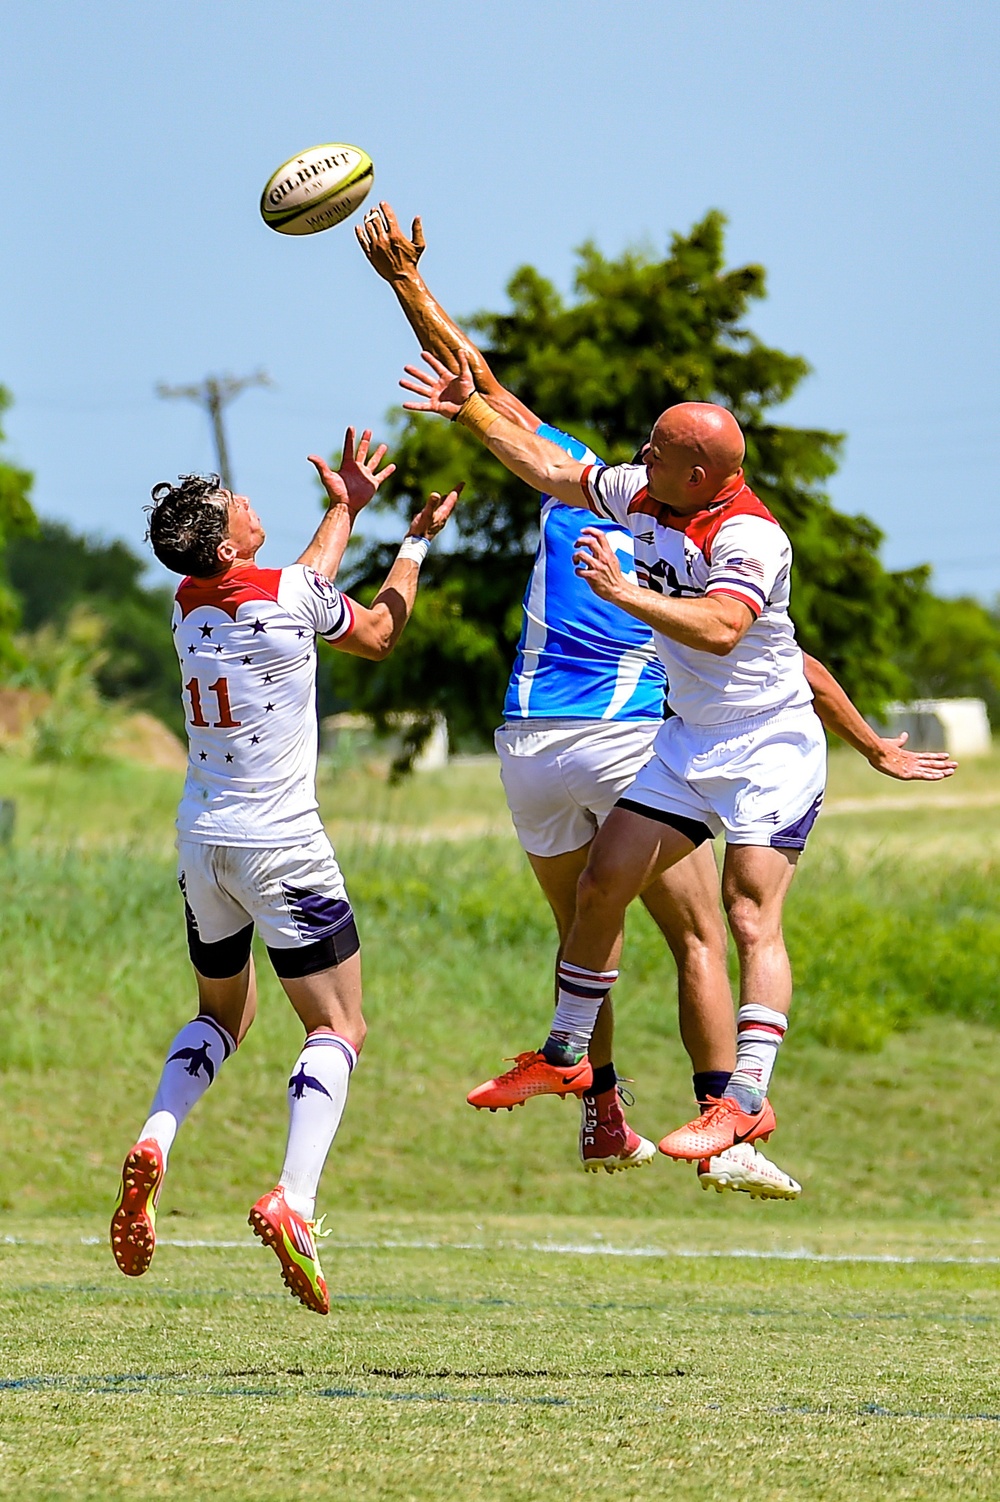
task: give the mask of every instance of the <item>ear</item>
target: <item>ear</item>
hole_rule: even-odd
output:
[[[703,467],[697,465],[692,468],[689,477],[688,484],[694,487],[700,486],[706,480],[706,472]]]
[[[227,567],[231,565],[237,558],[237,550],[236,546],[231,539],[226,538],[217,546],[217,556],[222,564]]]

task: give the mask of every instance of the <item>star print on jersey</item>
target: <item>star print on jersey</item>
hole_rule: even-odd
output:
[[[178,587],[174,617],[176,650],[182,663],[180,688],[188,733],[190,775],[177,816],[180,837],[206,843],[261,848],[282,848],[303,843],[322,831],[314,790],[318,732],[315,703],[317,635],[336,641],[349,633],[354,622],[350,604],[332,584],[317,590],[300,564],[281,570],[264,570],[247,564],[205,580],[187,579]]]

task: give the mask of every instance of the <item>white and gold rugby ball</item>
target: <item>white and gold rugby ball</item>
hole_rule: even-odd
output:
[[[370,157],[358,147],[343,142],[313,147],[284,163],[270,178],[261,194],[260,211],[265,223],[277,232],[290,235],[314,234],[341,223],[361,205],[373,185],[374,169]]]

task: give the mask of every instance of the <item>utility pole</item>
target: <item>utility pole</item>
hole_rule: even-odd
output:
[[[208,376],[199,384],[172,387],[160,382],[156,389],[159,397],[169,399],[182,398],[194,401],[207,411],[212,425],[219,474],[224,488],[231,491],[233,487],[233,478],[230,466],[223,416],[224,408],[248,387],[273,385],[265,371],[260,370],[246,377]]]

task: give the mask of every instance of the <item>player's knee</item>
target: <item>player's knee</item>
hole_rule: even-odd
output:
[[[620,892],[621,878],[613,865],[598,860],[590,862],[580,877],[577,888],[577,916],[613,907],[624,907],[628,899],[623,899]]]
[[[773,937],[770,924],[760,904],[753,898],[737,893],[726,902],[729,924],[737,949],[741,954],[752,950]]]

